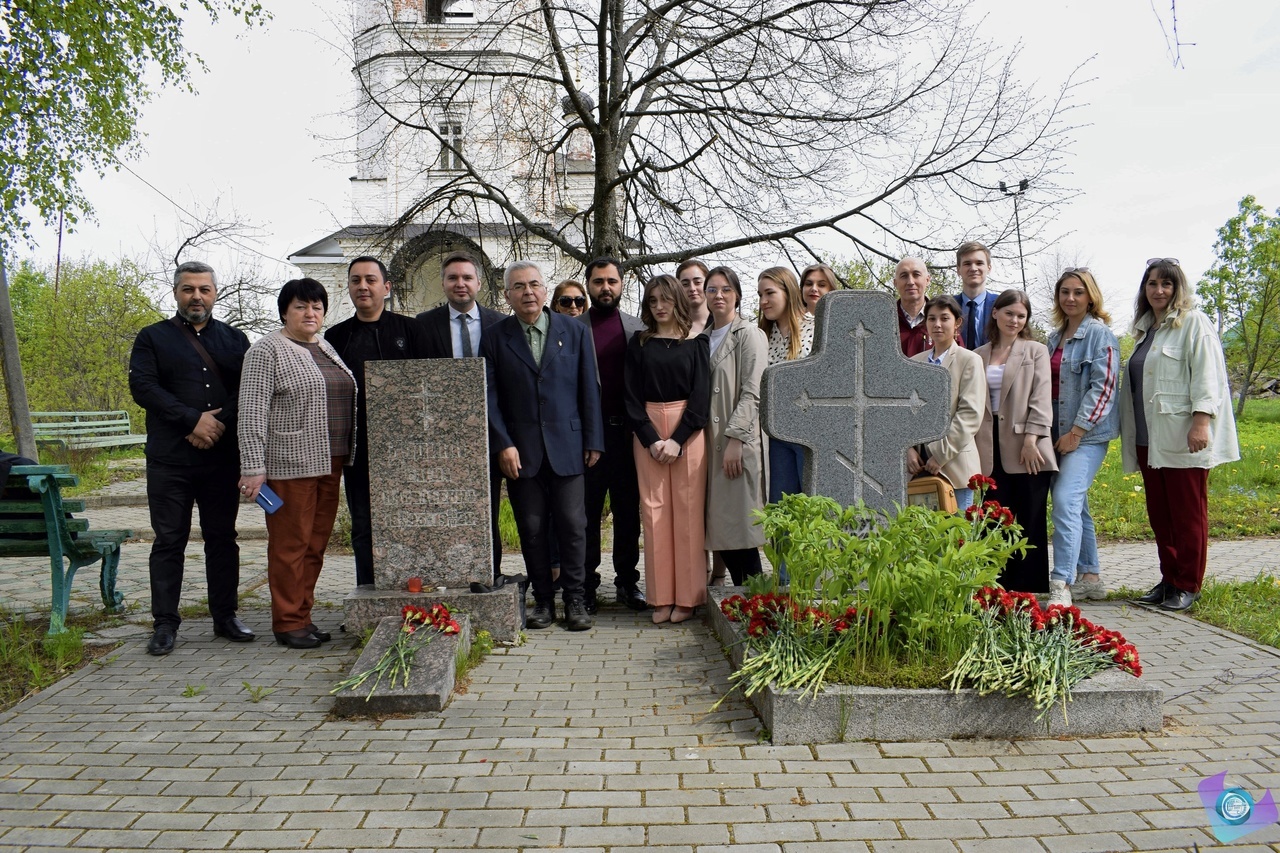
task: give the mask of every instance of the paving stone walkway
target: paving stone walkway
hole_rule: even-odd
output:
[[[185,622],[174,655],[157,659],[145,655],[146,615],[121,631],[126,642],[109,657],[0,716],[0,850],[347,851],[381,850],[635,851],[776,853],[870,851],[1183,851],[1216,847],[1195,789],[1200,779],[1221,772],[1253,793],[1280,788],[1280,653],[1186,618],[1115,603],[1086,603],[1089,617],[1124,632],[1142,651],[1147,678],[1166,690],[1166,726],[1163,734],[1090,739],[941,741],[772,747],[739,696],[709,710],[728,688],[728,663],[705,625],[654,626],[645,615],[606,607],[592,632],[530,631],[525,646],[498,649],[473,674],[469,689],[442,713],[376,721],[331,720],[329,689],[354,660],[355,639],[340,634],[323,650],[298,652],[263,641],[238,646],[214,638],[205,618]],[[1253,540],[1213,544],[1211,573],[1246,578],[1277,567],[1280,542]],[[15,573],[16,560],[0,563],[0,601],[13,610],[47,607],[47,562]],[[1154,547],[1114,545],[1102,553],[1109,583],[1143,587],[1153,582]],[[264,542],[244,546],[244,620],[264,634],[270,629],[262,578]],[[334,555],[321,578],[319,624],[334,629],[353,573],[350,557]],[[146,544],[126,546],[122,588],[146,610]],[[1233,851],[1280,850],[1280,825],[1242,838]],[[192,545],[187,594],[194,601],[203,593],[197,546]],[[94,607],[92,580],[80,578],[76,601]]]

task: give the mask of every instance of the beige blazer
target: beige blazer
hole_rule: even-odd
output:
[[[750,322],[736,318],[723,342],[711,357],[711,402],[706,430],[708,442],[708,485],[705,516],[706,548],[713,551],[759,547],[765,543],[762,528],[756,524],[753,512],[764,505],[762,437],[759,418],[760,386],[762,373],[767,363],[768,340],[763,331]],[[723,472],[724,449],[729,437],[743,441],[743,474],[730,481]]]
[[[1008,473],[1028,473],[1021,461],[1021,451],[1026,435],[1037,435],[1036,445],[1045,462],[1041,471],[1058,471],[1050,436],[1052,420],[1052,395],[1050,369],[1050,354],[1044,345],[1034,340],[1016,339],[1004,367],[998,413],[999,437],[1002,469]],[[987,396],[988,402],[977,438],[983,473],[989,476],[994,466],[992,430],[994,420]],[[984,373],[990,362],[992,346],[989,342],[973,352],[982,358]]]
[[[944,358],[943,366],[950,373],[951,419],[947,433],[940,439],[925,445],[930,457],[941,461],[940,473],[957,489],[967,488],[970,477],[981,472],[981,460],[976,444],[976,439],[988,401],[987,386],[981,358],[959,345],[953,345]],[[927,363],[933,349],[929,349],[912,357],[915,361]]]

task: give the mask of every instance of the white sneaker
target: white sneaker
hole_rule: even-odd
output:
[[[1050,579],[1050,592],[1048,602],[1049,605],[1053,605],[1072,606],[1072,592],[1070,587],[1063,581],[1056,579]]]
[[[1084,581],[1077,579],[1071,590],[1073,595],[1082,600],[1104,600],[1108,594],[1104,582],[1100,579],[1093,581]]]

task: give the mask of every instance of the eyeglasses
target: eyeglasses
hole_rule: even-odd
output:
[[[1180,261],[1175,258],[1149,258],[1146,262],[1147,268],[1161,264],[1166,264],[1176,266],[1180,266]]]
[[[1091,270],[1087,267],[1071,267],[1064,269],[1062,275],[1067,275],[1079,273],[1091,273]]]
[[[582,296],[571,297],[569,296],[560,296],[557,301],[558,307],[565,308],[573,307],[582,308],[586,306],[586,297]]]

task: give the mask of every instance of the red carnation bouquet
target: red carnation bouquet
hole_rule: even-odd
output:
[[[1100,627],[1084,617],[1076,606],[1050,605],[1042,610],[1034,595],[987,586],[974,595],[980,609],[980,631],[951,674],[951,689],[970,685],[982,695],[996,692],[1027,696],[1044,717],[1055,703],[1062,703],[1064,719],[1072,688],[1085,678],[1110,668],[1120,668],[1138,678],[1143,672],[1136,647],[1118,632]]]
[[[351,676],[338,683],[330,692],[335,693],[344,689],[358,689],[372,677],[373,682],[366,697],[367,702],[385,678],[393,688],[399,682],[401,686],[407,686],[410,671],[417,652],[424,647],[438,634],[458,634],[461,626],[452,616],[448,608],[440,602],[427,607],[407,605],[402,608],[402,623],[396,639],[373,667]]]

